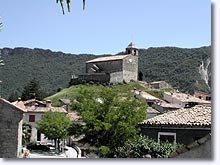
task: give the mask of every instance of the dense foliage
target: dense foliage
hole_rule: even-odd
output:
[[[170,153],[174,151],[179,147],[182,145],[178,144],[174,144],[166,142],[161,144],[158,143],[154,141],[154,140],[144,136],[140,136],[132,140],[128,140],[125,144],[124,146],[120,147],[117,148],[115,156],[119,158],[144,158],[148,157],[155,158],[164,158],[168,157]]]
[[[30,143],[31,141],[32,127],[29,123],[23,123],[22,128],[22,143],[23,145],[26,144]]]
[[[85,72],[85,62],[96,57],[93,55],[81,55],[65,54],[61,52],[53,52],[49,50],[37,49],[17,48],[13,49],[5,48],[1,50],[2,56],[3,61],[4,59],[4,66],[0,68],[0,76],[2,83],[2,96],[7,99],[11,93],[16,91],[20,96],[23,90],[27,83],[35,78],[39,82],[43,90],[50,95],[57,92],[58,88],[67,87],[69,83],[71,77],[74,73],[77,74]]]
[[[100,149],[100,154],[104,155],[108,157],[113,157],[116,147],[123,146],[128,139],[132,139],[137,136],[137,131],[136,127],[139,122],[143,121],[146,115],[146,104],[135,98],[129,95],[122,97],[113,89],[111,88],[100,86],[93,87],[87,86],[82,86],[76,98],[76,101],[72,104],[71,109],[77,111],[81,117],[82,115],[81,122],[86,123],[78,130],[78,134],[84,134],[85,136],[82,142],[85,142]]]
[[[17,48],[13,49],[7,48],[1,49],[2,59],[4,60],[5,66],[0,68],[0,75],[2,83],[2,96],[7,99],[11,93],[16,91],[20,96],[23,89],[28,82],[34,78],[38,80],[45,92],[51,95],[52,94],[57,92],[57,90],[68,86],[72,74],[85,73],[85,62],[96,57],[95,55],[79,55],[67,54],[60,52],[53,52],[49,50],[37,49]],[[207,59],[211,57],[211,46],[207,47],[203,47],[194,49],[185,49],[172,47],[152,48],[139,50],[139,71],[141,71],[143,80],[149,82],[160,80],[164,80],[180,91],[192,93],[196,89],[201,90],[206,92],[210,92],[211,80],[211,65],[209,68],[209,87],[201,77],[198,68],[201,64],[203,60],[204,64]]]

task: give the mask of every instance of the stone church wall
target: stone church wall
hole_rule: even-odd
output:
[[[128,82],[133,81],[137,81],[138,79],[138,56],[134,56],[132,55],[130,56],[129,56],[124,59],[123,60],[123,77],[124,81],[128,83]]]
[[[111,73],[110,76],[110,83],[115,84],[119,83],[123,83],[123,72],[113,72],[115,73]]]

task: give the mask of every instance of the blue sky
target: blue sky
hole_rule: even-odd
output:
[[[115,54],[121,51],[132,41],[140,48],[171,46],[186,48],[192,48],[211,45],[211,0],[86,0],[86,10],[82,11],[82,0],[71,0],[71,12],[63,15],[59,4],[56,4],[56,0],[4,0],[0,0],[0,14],[3,25],[3,29],[0,33],[0,48],[7,47],[13,48],[18,47],[38,48],[49,49],[53,51],[62,51],[66,53],[81,54],[81,53],[104,54]]]

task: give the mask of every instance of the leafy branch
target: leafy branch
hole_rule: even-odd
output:
[[[56,3],[60,3],[62,9],[63,15],[65,14],[64,7],[64,0],[56,0]],[[68,12],[70,12],[70,6],[71,0],[66,0],[66,1]],[[85,10],[85,2],[86,4],[85,0],[81,0],[83,1],[83,10]]]

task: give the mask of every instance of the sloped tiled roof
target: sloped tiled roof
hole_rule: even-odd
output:
[[[180,109],[168,112],[146,120],[143,120],[145,121],[139,124],[143,125],[163,125],[184,126],[182,125],[189,126],[211,126],[211,107],[209,106],[199,105],[194,107],[186,109]]]
[[[161,113],[157,110],[151,107],[148,107],[147,109],[147,113],[152,113],[159,114]]]
[[[187,102],[191,101],[189,102],[194,102],[206,104],[210,104],[212,102],[204,100],[203,100],[188,94],[183,93],[179,92],[173,93],[169,92],[165,92],[163,93],[171,96],[172,96],[172,97],[177,99],[181,101],[182,102]]]
[[[125,58],[130,55],[111,55],[113,56],[109,56],[96,58],[92,60],[86,62],[86,63],[97,62],[105,61],[120,60]]]
[[[18,105],[13,104],[6,100],[2,98],[0,98],[0,104],[5,104],[17,109],[18,110],[24,113],[25,112],[27,111]]]
[[[24,104],[23,101],[16,101],[12,103],[12,104],[17,106],[23,109],[26,109]]]
[[[160,99],[148,93],[143,91],[133,90],[132,89],[133,94],[138,97],[139,95],[140,97],[140,98],[148,100],[156,100],[154,101],[158,100],[159,102]]]
[[[42,113],[52,110],[50,111],[57,112],[62,112],[66,113],[68,112],[64,109],[66,108],[60,107],[44,107],[30,106],[26,106],[27,113],[28,112],[42,112]]]

